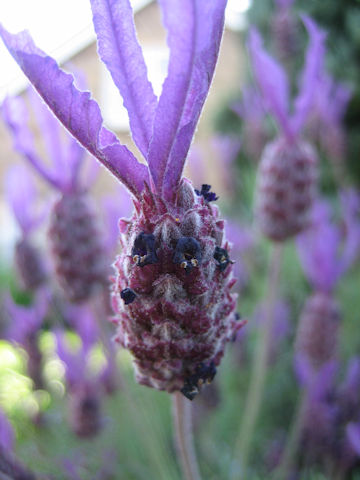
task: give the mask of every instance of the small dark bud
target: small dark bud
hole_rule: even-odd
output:
[[[158,258],[156,254],[155,247],[155,239],[154,235],[142,232],[136,237],[132,251],[132,256],[134,261],[138,266],[142,267],[149,264],[153,264],[158,262]]]
[[[233,264],[234,262],[229,259],[229,257],[228,252],[224,249],[217,246],[216,245],[215,250],[215,251],[213,256],[218,263],[217,266],[221,271],[224,271],[229,264]]]
[[[195,193],[199,196],[203,196],[206,201],[209,202],[218,200],[219,197],[213,192],[209,191],[211,190],[211,186],[207,184],[202,184],[201,190],[200,191],[196,189],[195,188]]]
[[[136,293],[130,288],[126,288],[121,291],[120,295],[126,305],[131,303],[135,300],[136,296]]]
[[[187,398],[192,401],[195,397],[201,390],[202,387],[207,384],[210,384],[214,378],[216,374],[216,368],[213,360],[209,365],[205,365],[202,363],[198,366],[194,374],[190,376],[185,380],[183,388],[179,391]]]
[[[197,240],[192,237],[181,237],[177,242],[173,259],[173,263],[182,265],[180,266],[185,269],[186,273],[190,273],[191,270],[201,264],[202,257],[201,250],[200,246]]]

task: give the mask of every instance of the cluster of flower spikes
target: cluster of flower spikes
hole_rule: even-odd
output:
[[[298,250],[302,265],[306,275],[315,290],[307,300],[304,307],[300,318],[296,341],[296,354],[306,357],[312,368],[317,370],[330,361],[336,358],[338,335],[338,328],[341,317],[340,308],[334,294],[335,288],[340,278],[346,271],[355,257],[357,250],[356,244],[359,239],[359,235],[350,217],[345,211],[349,206],[343,201],[344,218],[347,220],[346,237],[343,237],[340,227],[331,220],[331,212],[327,204],[318,200],[313,206],[310,226],[297,237]]]
[[[98,38],[98,50],[123,98],[128,112],[133,139],[148,164],[141,164],[125,146],[120,144],[115,135],[104,127],[99,108],[88,92],[81,92],[74,86],[72,76],[63,72],[53,60],[36,47],[26,31],[14,36],[1,27],[0,34],[6,46],[36,89],[58,118],[77,139],[125,185],[135,198],[136,212],[131,225],[122,226],[124,251],[116,265],[115,286],[113,291],[119,342],[133,352],[141,382],[170,392],[183,389],[183,393],[196,392],[213,377],[215,367],[219,362],[226,342],[243,323],[236,321],[235,298],[229,293],[233,283],[226,242],[222,237],[222,223],[216,216],[216,209],[208,204],[203,196],[195,197],[191,186],[181,178],[186,157],[215,69],[224,23],[226,0],[158,0],[167,32],[170,52],[168,73],[158,100],[148,79],[142,51],[137,41],[131,6],[128,0],[117,2],[91,0],[95,30]]]
[[[47,270],[41,254],[33,242],[31,237],[33,233],[41,223],[44,217],[37,209],[37,198],[35,185],[30,173],[25,167],[16,165],[9,170],[6,177],[5,188],[7,201],[21,230],[21,236],[15,246],[15,252],[14,259],[15,267],[21,288],[30,291],[34,291],[42,285],[43,285],[47,278]]]
[[[281,129],[281,134],[265,147],[260,162],[257,177],[255,193],[255,216],[258,224],[264,235],[275,241],[283,241],[301,231],[306,225],[310,209],[316,192],[317,166],[317,159],[313,148],[301,138],[300,134],[306,119],[312,107],[314,96],[314,87],[323,60],[325,35],[310,18],[304,16],[303,20],[310,37],[305,63],[298,95],[295,101],[295,110],[293,115],[289,115],[289,86],[286,74],[282,67],[271,57],[263,49],[261,37],[256,30],[251,30],[249,45],[251,60],[256,80],[260,88],[264,102]]]
[[[4,99],[3,107],[4,119],[14,139],[15,148],[50,185],[60,192],[60,197],[53,206],[51,211],[49,231],[49,240],[53,258],[56,276],[68,299],[75,302],[83,301],[89,298],[96,285],[103,284],[106,279],[103,250],[97,226],[95,212],[87,193],[89,181],[93,181],[96,170],[92,170],[85,189],[80,178],[80,171],[85,159],[85,150],[70,136],[66,145],[61,138],[60,125],[40,99],[33,91],[29,89],[29,94],[42,134],[48,155],[52,162],[52,166],[45,166],[37,154],[28,124],[28,111],[21,97]],[[30,270],[31,261],[35,262],[34,255],[30,256],[29,246],[23,244],[17,246],[18,256],[22,254],[23,264],[27,253],[27,266]],[[34,270],[33,274],[36,279],[38,269]]]
[[[353,393],[360,382],[359,369],[355,369],[355,373],[348,382],[348,387],[335,388],[334,379],[337,368],[337,352],[339,328],[341,317],[341,311],[334,294],[335,288],[339,280],[353,262],[359,252],[359,222],[353,210],[354,201],[359,204],[359,199],[354,198],[354,192],[349,191],[342,194],[342,214],[345,221],[346,236],[344,238],[344,229],[331,220],[331,211],[325,202],[319,201],[314,204],[311,217],[311,226],[297,237],[298,251],[303,269],[314,290],[307,300],[300,317],[295,346],[296,363],[299,375],[307,390],[307,403],[303,429],[304,448],[309,452],[312,459],[322,459],[329,454],[333,460],[341,457],[341,462],[354,457],[353,448],[348,445],[348,440],[344,439],[345,423],[358,420],[359,408],[348,405],[359,405],[357,401],[353,402]]]

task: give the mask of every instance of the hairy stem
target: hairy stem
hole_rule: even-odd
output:
[[[199,480],[201,479],[197,462],[193,441],[191,411],[191,403],[180,392],[176,392],[173,396],[173,413],[177,451],[183,474],[184,480]]]
[[[246,478],[247,465],[257,420],[259,415],[266,380],[267,368],[267,364],[274,320],[274,307],[277,295],[281,265],[283,248],[282,244],[275,244],[271,253],[271,257],[269,265],[266,306],[266,314],[264,323],[261,328],[255,350],[252,367],[251,378],[240,427],[239,435],[235,444],[235,454],[240,460],[240,475],[238,469],[233,468],[231,474],[232,479],[238,478],[241,479]]]

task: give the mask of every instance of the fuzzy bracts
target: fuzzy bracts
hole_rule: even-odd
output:
[[[311,146],[305,142],[289,144],[284,138],[280,138],[267,145],[262,156],[257,177],[255,207],[257,222],[263,233],[274,241],[282,241],[300,232],[307,226],[309,210],[315,198],[317,174],[317,157]]]
[[[132,219],[128,221],[121,221],[120,227],[123,233],[121,239],[123,251],[115,262],[116,276],[113,288],[113,307],[117,313],[114,322],[118,324],[117,341],[134,355],[137,379],[140,383],[170,392],[183,388],[186,381],[202,367],[210,372],[212,365],[218,365],[224,352],[225,344],[243,324],[235,318],[236,295],[229,293],[235,282],[232,273],[232,265],[224,258],[214,258],[216,246],[228,251],[228,245],[223,239],[224,222],[218,218],[217,208],[207,203],[203,197],[197,197],[189,181],[183,179],[178,191],[176,205],[171,209],[158,197],[146,190],[140,202],[135,202],[136,210]],[[127,288],[137,294],[129,305],[120,297],[120,292]],[[194,385],[195,390],[208,379],[202,378],[198,386]],[[142,250],[138,240],[145,237]],[[147,264],[144,257],[151,258],[151,263]],[[149,239],[154,239],[153,247]],[[145,264],[141,267],[141,257]],[[135,244],[140,250],[134,249]]]
[[[94,289],[100,285],[106,283],[106,269],[99,232],[96,223],[95,213],[91,207],[90,198],[84,193],[65,194],[57,201],[52,210],[49,232],[49,236],[57,277],[68,299],[73,302],[83,301],[89,298]]]

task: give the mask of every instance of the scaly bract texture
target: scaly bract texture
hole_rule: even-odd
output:
[[[235,282],[232,273],[232,266],[225,255],[213,257],[217,247],[227,250],[229,245],[223,239],[224,222],[218,218],[217,208],[210,205],[202,196],[196,198],[190,183],[184,178],[178,192],[176,205],[171,209],[158,197],[146,190],[136,209],[133,218],[120,223],[122,251],[115,263],[116,274],[113,287],[113,304],[116,314],[114,321],[118,324],[117,341],[133,353],[137,379],[140,383],[170,392],[181,389],[191,376],[196,374],[202,367],[203,373],[199,375],[204,382],[219,362],[224,352],[225,344],[242,324],[237,319],[234,311],[236,298],[230,291]],[[136,296],[128,303],[121,299],[121,291],[129,288]],[[142,253],[139,238],[144,239]],[[154,242],[148,242],[152,235]],[[140,250],[134,249],[135,243]]]

